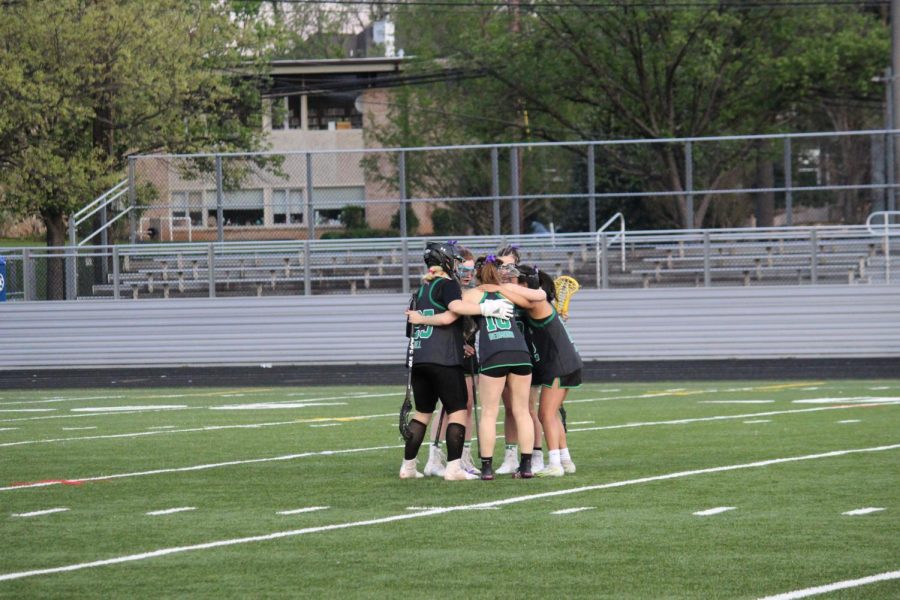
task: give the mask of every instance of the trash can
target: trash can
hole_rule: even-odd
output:
[[[6,262],[5,257],[0,256],[0,302],[4,302],[6,299]]]

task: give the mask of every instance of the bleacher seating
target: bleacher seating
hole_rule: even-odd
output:
[[[586,286],[612,287],[796,285],[814,283],[870,284],[885,282],[884,244],[859,227],[761,230],[711,230],[707,232],[627,232],[623,269],[620,238],[603,252],[598,237],[592,233],[534,236],[470,238],[459,240],[477,255],[489,253],[508,243],[518,243],[524,264],[535,264],[554,276],[572,274]],[[216,296],[286,294],[347,294],[402,291],[404,274],[409,278],[408,287],[414,287],[422,273],[421,251],[426,239],[385,239],[203,244],[160,244],[124,247],[120,251],[119,294],[132,297],[208,296],[210,279],[214,280]],[[113,274],[106,283],[93,286],[94,295],[113,295]],[[892,281],[900,280],[900,264],[895,274],[892,268]]]

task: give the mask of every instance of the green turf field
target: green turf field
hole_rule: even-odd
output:
[[[403,387],[0,391],[0,597],[94,597],[575,598],[756,598],[875,576],[881,579],[824,595],[828,598],[899,598],[900,590],[900,380],[719,383],[591,384],[573,392],[568,402],[569,446],[579,471],[563,478],[458,482],[397,479],[401,455],[396,416],[403,394]],[[724,507],[731,509],[704,516],[693,513]],[[842,514],[865,508],[884,509],[856,515]]]

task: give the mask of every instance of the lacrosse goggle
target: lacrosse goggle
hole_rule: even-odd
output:
[[[459,280],[467,287],[475,287],[475,266],[458,265],[456,270]]]
[[[502,277],[506,280],[512,281],[518,277],[520,273],[515,264],[511,263],[499,265],[498,269]]]

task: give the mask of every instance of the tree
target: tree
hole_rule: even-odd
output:
[[[434,68],[433,58],[450,68],[485,74],[481,80],[468,79],[416,91],[407,115],[398,115],[394,131],[417,131],[417,141],[444,143],[459,140],[467,142],[695,137],[784,131],[811,123],[804,118],[849,88],[870,100],[874,91],[861,83],[887,62],[886,29],[876,14],[856,7],[783,8],[725,5],[678,7],[621,1],[610,7],[529,4],[527,10],[483,8],[423,14],[423,9],[409,5],[397,16],[405,47],[422,59],[420,69]],[[609,182],[627,182],[626,190],[684,191],[685,145],[660,143],[640,146],[606,146],[598,149],[597,191],[610,191]],[[714,190],[726,183],[751,185],[757,174],[754,162],[745,160],[756,151],[752,142],[693,145],[694,189]],[[734,204],[722,201],[723,214],[715,214],[720,199],[713,193],[697,198],[694,223],[687,223],[687,197],[639,201],[640,212],[653,215],[657,225],[699,226],[707,222],[722,223]],[[838,32],[846,31],[837,47],[822,31]],[[811,86],[809,78],[817,69],[823,86]],[[583,155],[571,159],[574,165],[585,162]],[[577,176],[580,167],[567,169],[570,176]]]
[[[267,51],[273,47],[274,31],[247,12],[232,12],[228,3],[215,0],[57,0],[53,2],[25,1],[0,5],[0,124],[0,177],[5,203],[23,215],[39,215],[46,226],[48,246],[63,245],[67,217],[123,176],[126,155],[141,152],[253,149],[262,142],[260,84]],[[51,298],[62,298],[60,261],[50,264]]]

